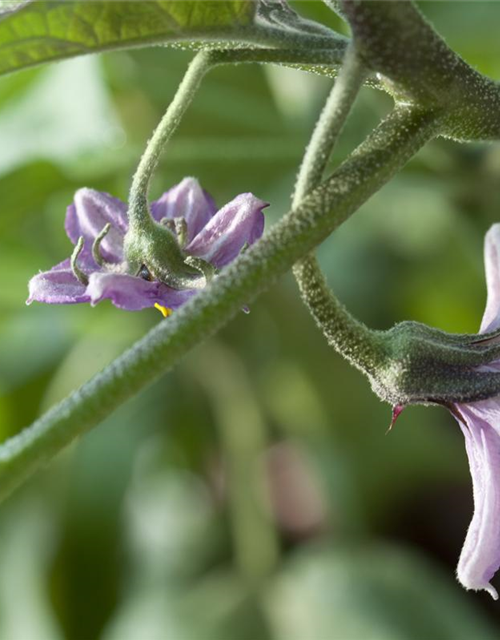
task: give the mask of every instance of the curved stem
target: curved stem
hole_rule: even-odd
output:
[[[345,53],[349,45],[348,39],[339,42],[338,46],[327,49],[318,48],[306,49],[290,49],[252,48],[212,50],[213,61],[215,65],[230,63],[234,64],[245,63],[269,63],[309,71],[332,78],[337,76],[338,68],[343,64]],[[364,85],[381,90],[383,86],[371,71],[369,74],[365,74]]]
[[[121,356],[29,427],[0,446],[0,498],[5,498],[30,475],[74,439],[98,424],[116,408],[168,370],[193,347],[214,333],[293,265],[302,256],[313,249],[381,187],[431,138],[439,132],[440,122],[437,113],[400,107],[387,117],[329,179],[312,192],[294,211],[289,213],[260,240],[234,261],[206,289],[202,290],[165,322],[160,323]]]
[[[343,63],[313,133],[305,153],[299,172],[292,201],[292,208],[295,208],[306,195],[321,182],[326,166],[360,89],[367,74],[365,67],[358,55],[354,43],[351,42],[346,50]]]
[[[177,128],[185,112],[191,103],[206,73],[215,66],[232,63],[275,62],[294,64],[312,64],[314,59],[316,65],[331,65],[341,62],[346,46],[339,46],[331,51],[322,51],[318,59],[317,51],[302,51],[265,49],[215,50],[202,49],[195,56],[181,82],[175,96],[153,134],[134,174],[130,191],[128,216],[131,226],[143,228],[152,222],[148,202],[148,193],[151,179],[158,165],[162,150]],[[346,43],[341,40],[342,45]]]
[[[386,341],[383,333],[372,330],[352,316],[336,297],[330,289],[314,255],[310,254],[293,266],[293,270],[302,298],[325,337],[328,343],[354,366],[370,377],[377,371],[377,364],[386,359],[387,353]]]
[[[380,335],[374,332],[353,317],[337,299],[329,288],[325,278],[314,255],[310,254],[294,265],[293,271],[303,300],[330,344],[356,367],[368,374],[374,370],[374,364],[384,356],[384,346]],[[354,43],[351,42],[346,52],[343,64],[313,133],[302,163],[296,184],[292,207],[296,207],[307,194],[320,183],[328,161],[366,76],[366,70],[357,53]]]
[[[130,191],[128,215],[131,227],[142,228],[151,224],[152,220],[149,209],[148,200],[148,192],[151,179],[158,165],[161,153],[165,145],[179,124],[183,115],[190,104],[206,72],[213,66],[212,58],[209,51],[201,50],[193,59],[172,101],[148,143],[145,151],[134,174]]]

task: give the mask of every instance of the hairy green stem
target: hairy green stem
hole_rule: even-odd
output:
[[[254,21],[251,25],[240,27],[236,36],[237,42],[246,42],[263,46],[293,49],[332,49],[346,44],[346,38],[320,23],[304,18],[292,9],[288,3],[274,0],[259,0]]]
[[[383,357],[383,344],[379,335],[354,318],[336,298],[328,286],[314,254],[309,254],[294,265],[293,271],[303,300],[330,344],[355,366],[367,373],[372,373],[375,363]],[[292,207],[296,207],[306,195],[320,183],[329,159],[365,78],[366,70],[352,42],[346,51],[343,64],[312,135],[301,166],[296,184]]]
[[[251,48],[219,50],[211,50],[214,65],[229,63],[233,64],[246,63],[266,63],[275,64],[312,72],[329,77],[336,77],[338,68],[342,65],[345,53],[349,45],[349,40],[341,41],[338,46],[327,49],[275,49],[265,48],[259,49]],[[383,86],[373,73],[365,73],[364,85],[381,90]]]
[[[178,126],[186,110],[192,101],[206,72],[213,66],[212,58],[209,51],[202,50],[195,55],[177,91],[165,114],[153,134],[140,161],[132,180],[129,198],[128,216],[131,227],[140,229],[152,225],[152,220],[149,209],[148,200],[148,192],[151,179],[158,165],[161,153],[166,143],[170,138]]]
[[[288,214],[259,241],[233,262],[206,289],[201,291],[167,320],[162,322],[112,363],[30,426],[0,446],[0,498],[5,498],[13,489],[74,439],[98,424],[116,408],[168,370],[193,347],[213,334],[262,291],[268,288],[300,258],[316,246],[378,190],[431,138],[439,131],[439,118],[436,113],[401,107],[392,112],[336,171],[331,177],[306,197],[296,210]]]
[[[148,193],[151,179],[158,165],[162,150],[177,128],[186,110],[191,103],[206,73],[213,67],[224,64],[266,62],[276,62],[292,64],[312,64],[314,59],[316,65],[333,65],[341,62],[346,47],[340,47],[331,51],[322,51],[318,58],[318,51],[294,51],[269,49],[213,50],[204,49],[198,52],[191,63],[173,99],[150,140],[133,177],[130,191],[128,216],[131,225],[142,229],[151,223],[148,200]]]
[[[324,276],[314,255],[308,255],[294,266],[293,271],[303,300],[330,345],[354,366],[370,377],[375,374],[380,364],[385,361],[388,355],[384,333],[372,330],[352,316],[336,297],[330,288]]]
[[[336,80],[315,128],[304,156],[298,176],[292,201],[292,208],[295,208],[308,193],[321,182],[326,166],[364,80],[366,75],[365,66],[359,58],[354,43],[350,43],[345,53],[344,59]]]

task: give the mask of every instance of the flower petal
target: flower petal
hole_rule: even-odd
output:
[[[186,252],[204,259],[210,262],[217,267],[221,267],[229,263],[238,255],[245,244],[251,245],[262,235],[264,227],[264,217],[262,211],[268,204],[249,193],[239,195],[221,209],[186,247]]]
[[[34,276],[30,281],[28,285],[29,291],[29,296],[26,303],[30,304],[34,301],[52,304],[71,304],[76,303],[89,302],[91,298],[87,295],[85,285],[79,282],[71,270],[69,259],[61,263],[49,271],[40,273]]]
[[[131,311],[152,307],[156,303],[169,308],[177,308],[186,302],[197,291],[193,289],[178,291],[156,281],[151,282],[131,275],[106,272],[96,272],[90,275],[87,291],[92,306],[105,299],[110,299],[116,307]]]
[[[178,184],[163,194],[160,199],[151,204],[151,212],[153,216],[158,222],[164,218],[170,218],[181,217],[186,220],[188,233],[187,242],[191,241],[208,222],[216,212],[216,207],[214,202],[210,195],[202,189],[198,181],[194,178],[189,177],[184,179]]]
[[[85,243],[82,255],[90,256],[92,245],[96,237],[102,230],[107,223],[111,224],[110,230],[101,243],[100,247],[102,255],[106,260],[113,262],[119,262],[123,260],[123,239],[128,227],[127,206],[118,199],[106,193],[86,188],[82,188],[75,193],[74,202],[68,207],[66,217],[65,226],[67,234],[71,241],[76,244],[80,236],[84,237]]]
[[[480,402],[455,405],[464,422],[458,420],[465,437],[466,447],[473,484],[474,514],[466,536],[457,569],[457,577],[465,588],[476,590],[485,589],[494,599],[498,599],[497,591],[489,582],[500,566],[500,403],[495,398]]]
[[[487,302],[481,325],[480,333],[497,330],[500,326],[500,224],[496,223],[490,228],[485,237],[484,251],[484,255],[487,289]]]

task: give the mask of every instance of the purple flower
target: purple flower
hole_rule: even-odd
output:
[[[110,195],[84,187],[76,192],[73,204],[68,207],[65,226],[68,237],[75,246],[72,258],[65,260],[48,271],[37,274],[30,280],[28,304],[34,301],[56,304],[67,304],[89,302],[94,305],[107,297],[117,307],[128,310],[137,310],[154,305],[166,315],[186,302],[199,289],[191,288],[175,289],[153,278],[146,263],[132,273],[124,252],[124,239],[129,227],[126,204]],[[249,193],[240,194],[218,211],[212,199],[194,178],[186,178],[151,204],[151,214],[156,222],[166,226],[174,235],[187,264],[204,264],[215,273],[236,258],[243,249],[261,237],[264,226],[263,208],[268,205]]]
[[[467,589],[488,591],[494,599],[498,599],[497,590],[489,583],[500,567],[500,223],[491,227],[485,237],[485,263],[487,286],[487,302],[479,334],[451,334],[414,322],[400,323],[386,333],[387,339],[388,366],[382,367],[372,379],[372,386],[379,396],[393,403],[392,427],[403,409],[410,404],[438,404],[446,407],[458,422],[464,435],[473,485],[474,513],[466,537],[457,568],[458,581]]]
[[[474,514],[466,536],[457,569],[457,577],[465,588],[476,590],[483,589],[489,592],[494,599],[498,599],[498,593],[489,582],[500,567],[500,396],[488,399],[475,402],[453,404],[451,411],[459,423],[465,437],[466,448],[473,484]],[[485,265],[487,285],[487,303],[479,333],[491,332],[500,329],[500,224],[494,224],[485,237]],[[500,371],[500,360],[495,360],[487,365],[483,365],[482,370]]]

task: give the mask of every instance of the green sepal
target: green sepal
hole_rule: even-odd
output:
[[[416,322],[402,322],[386,332],[377,332],[379,339],[382,335],[385,346],[385,358],[370,375],[373,390],[382,399],[394,405],[419,404],[450,404],[460,402],[474,402],[487,399],[500,394],[500,372],[491,368],[492,363],[500,360],[500,330],[483,334],[450,334]]]
[[[195,268],[186,263],[186,257],[179,246],[177,238],[167,227],[156,222],[151,218],[147,224],[131,224],[124,241],[124,249],[128,272],[133,275],[137,275],[143,266],[147,268],[153,279],[179,290],[185,289],[202,288],[206,285],[206,278]]]

